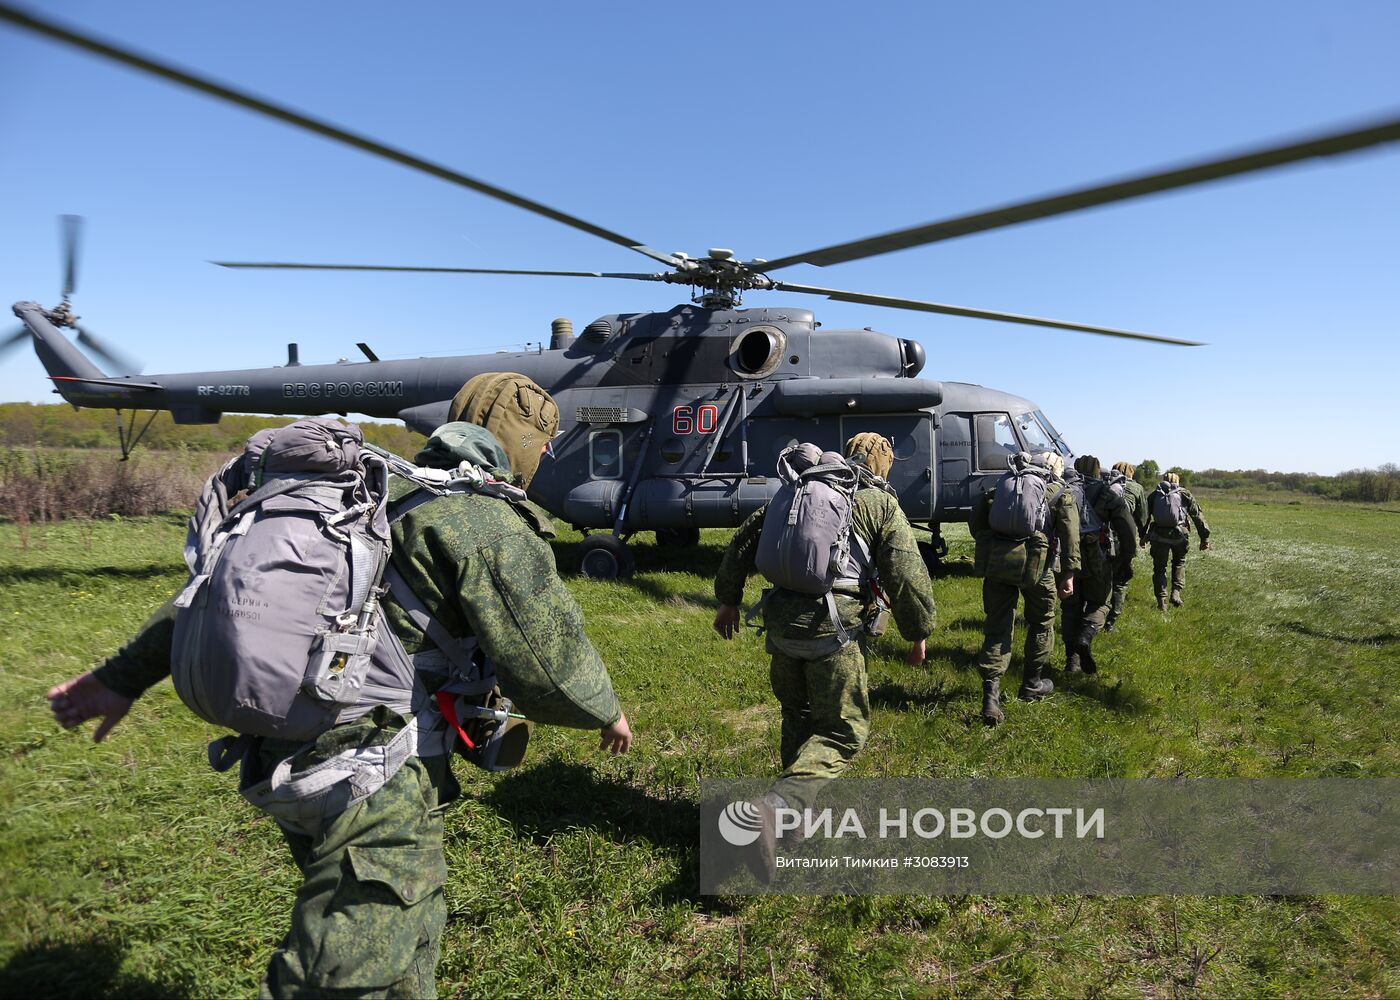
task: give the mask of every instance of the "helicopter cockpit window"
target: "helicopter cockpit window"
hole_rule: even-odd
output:
[[[995,471],[1008,469],[1010,455],[1019,452],[1021,448],[1013,430],[1009,415],[1002,413],[977,414],[975,419],[977,448],[977,464],[980,471]]]
[[[774,327],[756,326],[741,333],[733,339],[730,349],[729,362],[731,369],[743,378],[762,378],[771,373],[781,361],[786,344],[786,337],[782,331]]]
[[[1069,456],[1073,454],[1072,450],[1045,414],[1041,411],[1037,410],[1034,415],[1046,431],[1062,455]]]
[[[1048,451],[1058,451],[1057,447],[1050,436],[1036,418],[1035,413],[1020,413],[1014,418],[1029,452]]]
[[[622,433],[617,430],[600,430],[590,433],[590,469],[593,479],[619,479],[622,474]]]

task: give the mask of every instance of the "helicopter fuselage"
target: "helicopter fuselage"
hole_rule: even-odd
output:
[[[466,380],[482,372],[516,371],[549,388],[561,410],[561,430],[532,483],[531,495],[553,514],[583,529],[611,528],[621,535],[641,530],[736,526],[777,491],[776,456],[790,444],[805,440],[836,451],[854,434],[872,430],[892,440],[896,462],[888,478],[910,520],[931,524],[964,519],[985,480],[1004,470],[1008,453],[1043,447],[1069,450],[1029,400],[979,386],[921,379],[925,351],[918,343],[867,329],[825,331],[805,309],[713,309],[684,304],[668,311],[608,315],[538,351],[313,365],[295,363],[266,368],[115,378],[104,374],[55,328],[38,305],[20,302],[14,309],[34,334],[35,347],[65,399],[78,406],[169,410],[178,423],[213,423],[225,412],[307,415],[351,412],[397,420],[427,434],[446,419],[451,398]]]

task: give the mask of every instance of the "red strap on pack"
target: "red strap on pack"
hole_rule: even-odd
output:
[[[476,749],[474,742],[468,737],[461,724],[455,706],[455,697],[452,693],[445,691],[438,691],[435,697],[440,710],[445,719],[465,744],[468,749]]]

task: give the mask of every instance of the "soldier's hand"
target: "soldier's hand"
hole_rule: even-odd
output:
[[[728,605],[721,605],[717,612],[713,625],[716,632],[726,640],[731,639],[738,633],[740,626],[740,610],[738,606]]]
[[[926,658],[926,640],[920,640],[909,647],[904,658],[907,664],[916,665],[923,663]]]
[[[1070,599],[1074,593],[1074,583],[1072,575],[1068,575],[1057,582],[1057,591],[1060,601],[1065,601]]]
[[[52,712],[57,722],[65,729],[71,729],[92,718],[102,719],[93,734],[94,742],[101,742],[129,711],[134,700],[118,694],[100,682],[90,671],[51,688],[46,694]]]
[[[633,736],[625,714],[621,714],[616,722],[600,731],[601,735],[600,749],[608,750],[614,754],[626,754],[632,745]]]

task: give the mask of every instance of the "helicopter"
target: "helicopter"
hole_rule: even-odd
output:
[[[561,430],[531,483],[530,498],[586,534],[579,551],[582,573],[603,578],[627,576],[634,566],[627,540],[640,531],[655,531],[660,544],[694,544],[702,527],[735,527],[777,492],[777,455],[800,440],[838,451],[853,434],[873,430],[892,441],[895,459],[888,481],[907,517],[932,536],[921,547],[932,564],[948,551],[939,525],[966,520],[974,502],[1019,451],[1053,450],[1070,457],[1072,449],[1036,403],[989,387],[920,378],[927,359],[921,343],[866,329],[824,329],[809,308],[742,306],[745,292],[793,292],[846,302],[1021,324],[1175,346],[1202,346],[1196,341],[1005,312],[794,283],[771,275],[794,264],[833,265],[1315,158],[1342,154],[1400,140],[1400,116],[771,259],[739,259],[731,249],[714,248],[702,255],[659,251],[637,240],[466,174],[63,25],[0,3],[0,20],[554,220],[637,253],[659,271],[616,272],[279,262],[215,261],[229,268],[512,275],[653,281],[689,286],[692,300],[665,311],[609,314],[590,321],[576,336],[569,320],[554,321],[547,350],[382,361],[367,343],[357,344],[365,360],[305,365],[291,343],[285,365],[264,368],[137,376],[128,361],[79,324],[70,304],[76,276],[77,222],[65,220],[65,275],[61,305],[14,304],[23,325],[0,348],[29,339],[60,395],[72,405],[116,409],[123,458],[140,442],[137,411],[169,411],[180,424],[216,423],[224,412],[312,415],[353,412],[397,420],[426,434],[446,420],[450,400],[465,381],[482,372],[511,371],[528,376],[552,393],[560,408]],[[121,374],[106,373],[63,334],[64,328]]]

